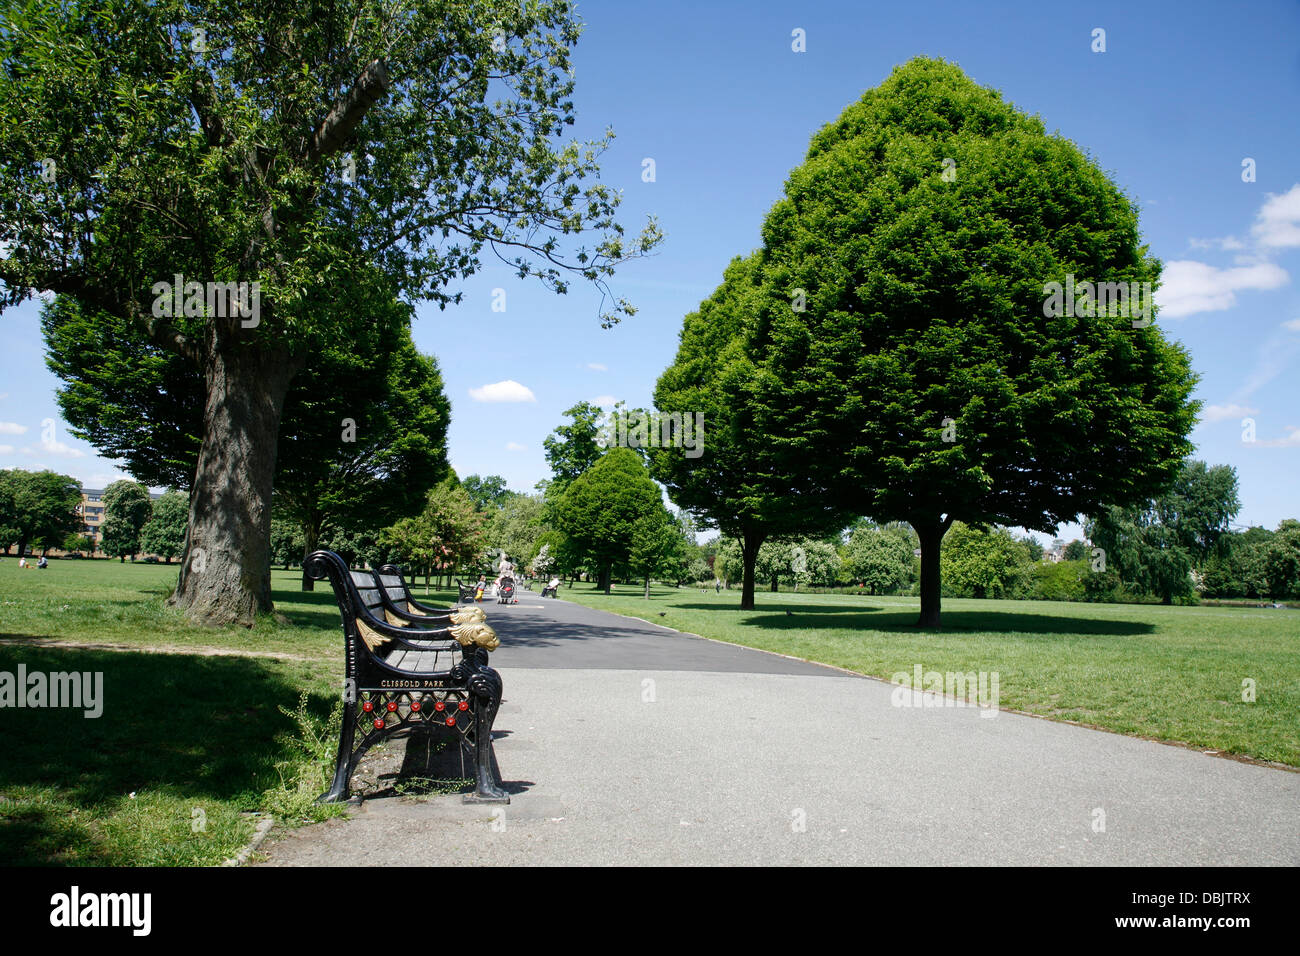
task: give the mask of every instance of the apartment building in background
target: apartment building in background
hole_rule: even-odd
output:
[[[76,512],[83,522],[79,532],[94,540],[93,556],[103,556],[100,546],[103,539],[101,527],[104,519],[103,489],[83,488],[81,490],[81,500]],[[150,492],[150,499],[156,499],[162,496],[158,493]],[[51,551],[52,554],[64,552]]]

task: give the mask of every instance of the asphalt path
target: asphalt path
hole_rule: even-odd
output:
[[[763,652],[716,642],[524,591],[517,606],[484,606],[502,642],[492,661],[505,680],[505,697],[494,733],[497,761],[510,806],[465,805],[458,796],[366,799],[353,817],[279,834],[263,845],[271,865],[578,864],[1283,865],[1300,865],[1300,775],[1181,748],[931,697],[918,701],[890,684]]]

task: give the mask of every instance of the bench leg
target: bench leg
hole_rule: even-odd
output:
[[[355,737],[356,719],[356,711],[354,703],[345,704],[335,773],[329,790],[315,801],[322,804],[345,801],[348,796],[348,789],[352,767],[352,750]]]
[[[470,689],[474,699],[475,721],[475,792],[464,796],[465,803],[510,803],[509,794],[498,784],[493,771],[493,753],[491,731],[503,695],[503,684],[497,672],[484,666],[471,680]]]

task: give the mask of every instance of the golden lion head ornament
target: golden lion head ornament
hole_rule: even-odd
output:
[[[472,606],[453,611],[449,616],[449,620],[454,624],[458,625],[463,624],[482,623],[486,620],[486,616],[482,608],[477,606]]]
[[[482,647],[489,651],[496,649],[499,645],[499,641],[493,629],[484,623],[469,623],[455,625],[449,629],[450,635],[464,647],[475,645]]]

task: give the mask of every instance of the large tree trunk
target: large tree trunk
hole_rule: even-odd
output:
[[[770,591],[776,594],[779,590],[779,579],[777,574],[772,574],[770,582]]]
[[[600,571],[598,587],[607,595],[611,593],[612,573],[612,569],[610,565],[605,565]]]
[[[742,563],[743,567],[742,584],[742,598],[740,606],[742,610],[755,610],[755,567],[759,549],[766,536],[756,531],[745,531],[742,537]]]
[[[279,427],[285,395],[294,370],[287,353],[258,350],[241,342],[227,343],[224,351],[210,341],[205,373],[207,389],[203,439],[191,499],[186,553],[172,603],[185,609],[193,621],[218,625],[236,623],[251,627],[257,614],[272,611],[270,579],[270,506]]]
[[[919,538],[921,551],[921,569],[920,590],[921,606],[917,627],[940,628],[941,598],[941,579],[940,558],[941,542],[953,519],[949,518],[928,522],[912,522]]]
[[[644,597],[647,601],[650,597],[650,576],[647,574],[644,581]]]

